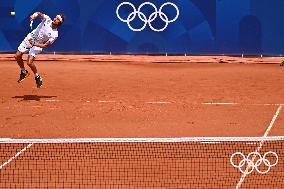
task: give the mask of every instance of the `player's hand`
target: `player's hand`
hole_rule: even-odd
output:
[[[34,40],[35,39],[32,38],[28,39],[28,40],[31,46],[32,45],[33,47],[34,43]]]
[[[35,18],[35,16],[33,15],[30,16],[30,21],[33,21]]]

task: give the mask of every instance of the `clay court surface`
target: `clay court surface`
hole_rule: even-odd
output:
[[[21,85],[17,83],[19,69],[11,55],[2,55],[0,63],[2,71],[0,81],[1,85],[0,96],[0,128],[1,138],[77,138],[124,137],[128,138],[163,137],[259,136],[263,136],[277,111],[284,103],[284,89],[283,85],[284,77],[284,69],[278,65],[282,58],[253,58],[221,57],[189,57],[105,56],[71,56],[61,55],[57,56],[51,55],[40,56],[36,64],[44,82],[42,89],[36,89],[32,73]],[[280,110],[267,136],[284,135],[284,110]]]
[[[11,55],[1,55],[0,60],[1,72],[0,109],[0,130],[2,143],[0,150],[0,188],[146,188],[167,189],[188,188],[241,188],[277,188],[283,184],[283,141],[269,142],[258,141],[252,142],[237,141],[217,142],[133,142],[95,142],[73,143],[73,142],[53,144],[46,142],[33,142],[26,139],[87,138],[166,138],[176,139],[184,137],[247,137],[284,136],[284,113],[282,107],[284,103],[283,94],[284,69],[279,66],[280,58],[199,57],[119,56],[84,56],[48,55],[40,56],[36,64],[44,80],[43,88],[37,89],[32,75],[19,85],[17,82],[19,70]],[[255,169],[249,176],[232,165],[232,157],[237,152],[243,153],[257,165],[260,170],[268,170],[268,174],[261,174]],[[15,144],[5,143],[3,138],[25,139]],[[259,156],[249,156],[251,152],[259,153]],[[236,165],[240,165],[240,158],[235,158]],[[257,163],[256,157],[263,161],[261,165]],[[243,163],[244,172],[246,167]],[[276,158],[278,153],[278,164]]]

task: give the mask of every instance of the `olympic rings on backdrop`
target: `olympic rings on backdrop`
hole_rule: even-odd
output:
[[[259,173],[261,174],[265,174],[268,173],[273,166],[277,165],[278,161],[278,156],[275,152],[269,151],[270,152],[266,152],[262,157],[260,153],[256,152],[252,152],[247,155],[247,158],[243,153],[239,152],[233,153],[230,159],[232,166],[239,169],[241,173],[246,174],[248,174],[247,175],[252,173],[254,169]],[[238,157],[242,159],[238,162],[240,163],[235,164],[233,159],[239,158]],[[270,155],[271,159],[273,156],[274,164],[272,161],[272,164],[268,158],[267,160],[267,156]],[[265,164],[261,167],[266,167],[266,169],[264,170],[260,170],[259,166],[262,164]]]
[[[152,3],[150,2],[145,2],[140,5],[137,10],[133,4],[129,2],[124,2],[120,4],[119,4],[116,10],[116,14],[119,20],[120,20],[125,23],[127,23],[128,27],[133,31],[140,31],[144,30],[147,25],[148,24],[151,29],[156,32],[160,32],[165,30],[168,26],[168,24],[173,22],[177,20],[179,16],[179,11],[178,7],[174,3],[168,2],[162,4],[158,11],[157,7]],[[169,5],[176,9],[176,16],[172,19],[170,20],[166,14],[162,11],[165,6]],[[129,5],[133,10],[127,17],[127,19],[124,19],[120,16],[119,11],[121,7],[127,5]],[[162,28],[158,29],[154,27],[153,28],[152,22],[159,16],[162,21],[166,23],[165,24]],[[142,22],[144,22],[143,26],[140,28],[135,28],[131,26],[131,22],[135,19],[137,15]],[[145,6],[149,6],[153,8],[154,12],[150,14],[150,15],[147,19],[147,16],[140,10]]]

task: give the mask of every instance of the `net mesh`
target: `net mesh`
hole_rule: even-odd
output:
[[[284,185],[284,138],[280,137],[264,139],[256,138],[246,138],[206,139],[190,138],[179,140],[141,140],[137,139],[129,140],[82,140],[78,139],[50,140],[0,140],[0,189],[15,188],[19,189],[24,188],[89,188],[127,188],[131,189],[154,188],[180,189],[191,188],[235,188],[239,184],[243,188],[278,188]],[[251,152],[256,153],[248,157]],[[233,156],[236,152],[240,153]]]

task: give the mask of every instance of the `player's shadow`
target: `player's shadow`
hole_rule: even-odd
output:
[[[39,101],[43,99],[57,98],[56,97],[58,96],[44,96],[40,95],[42,96],[34,95],[25,95],[21,96],[15,96],[11,98],[19,99],[23,99],[20,101]]]

